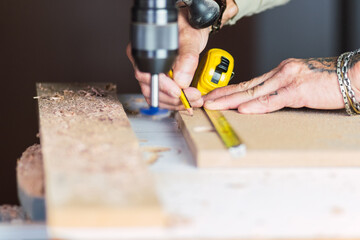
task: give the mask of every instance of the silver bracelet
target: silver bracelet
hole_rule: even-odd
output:
[[[360,112],[360,104],[356,99],[355,94],[351,86],[351,82],[348,76],[348,71],[350,67],[349,67],[353,57],[358,54],[360,53],[360,49],[357,50],[352,52],[351,52],[345,56],[343,66],[341,70],[342,70],[343,80],[344,84],[346,87],[350,103],[354,111],[359,114]]]
[[[342,94],[346,112],[350,115],[354,115],[356,114],[351,108],[348,100],[347,91],[344,85],[343,76],[343,70],[342,72],[343,67],[342,65],[344,56],[348,55],[349,53],[350,52],[346,52],[339,56],[337,60],[337,73],[340,90]]]

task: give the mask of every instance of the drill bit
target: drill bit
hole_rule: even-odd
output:
[[[159,75],[157,74],[152,74],[151,77],[151,93],[150,106],[156,108],[160,107],[159,106]]]

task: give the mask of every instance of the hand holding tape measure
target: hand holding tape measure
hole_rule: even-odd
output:
[[[226,51],[218,48],[214,48],[209,50],[201,60],[194,76],[192,86],[196,88],[204,95],[217,88],[227,86],[229,82],[233,78],[234,61],[233,57]],[[246,149],[245,145],[237,135],[223,114],[219,111],[204,109],[211,122],[225,145],[233,155],[238,156],[236,157],[242,156],[246,153]],[[192,108],[185,95],[182,90],[182,94],[180,98],[187,110],[190,109],[192,114]],[[169,76],[172,77],[172,72]]]

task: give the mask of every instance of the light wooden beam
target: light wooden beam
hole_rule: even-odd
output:
[[[118,100],[116,94],[116,87],[112,84],[84,84],[38,83],[37,88],[39,112],[40,134],[46,181],[46,196],[47,222],[50,227],[112,227],[135,226],[157,226],[163,224],[163,217],[155,191],[151,175],[142,159],[137,139],[121,104]]]

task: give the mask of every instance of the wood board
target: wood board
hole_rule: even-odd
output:
[[[142,159],[137,138],[131,128],[130,123],[121,104],[117,98],[115,85],[102,83],[84,84],[38,83],[37,88],[39,111],[40,135],[45,172],[47,225],[51,227],[107,227],[140,226],[158,226],[163,224],[163,215],[155,192],[153,180]]]
[[[176,117],[180,127],[194,157],[198,167],[299,167],[322,166],[360,166],[360,116],[348,116],[342,111],[325,111],[305,109],[286,109],[272,113],[255,115],[246,115],[240,114],[235,111],[222,111],[234,129],[246,144],[247,152],[244,157],[234,158],[227,150],[214,130],[203,110],[195,109],[193,118],[185,112],[179,112]]]

